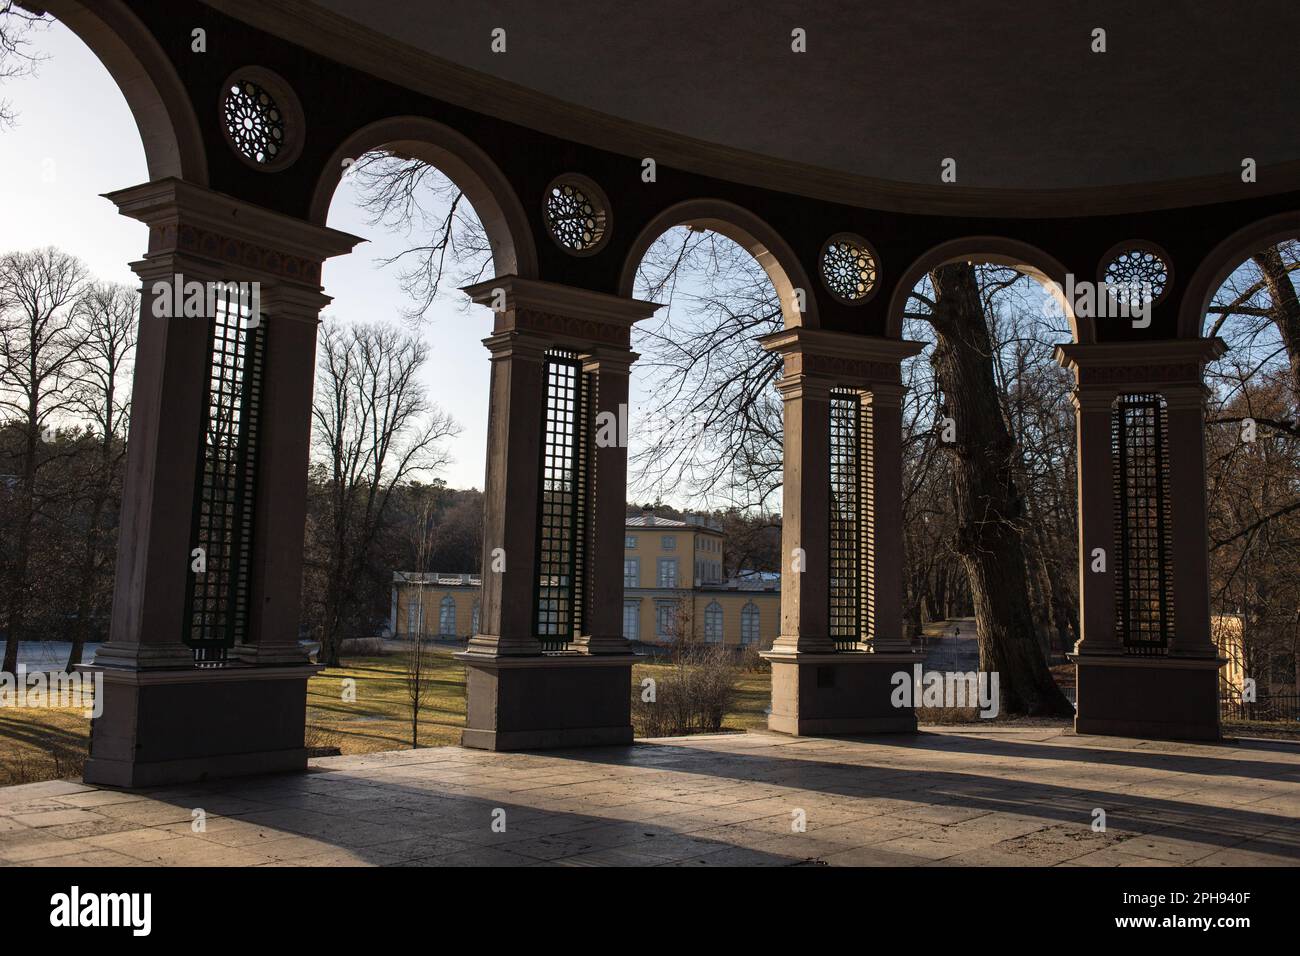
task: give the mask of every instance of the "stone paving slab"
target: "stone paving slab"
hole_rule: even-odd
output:
[[[450,747],[314,760],[307,774],[258,777],[127,793],[63,780],[0,789],[0,864],[19,866],[540,866],[725,866],[758,865],[907,866],[1271,866],[1300,864],[1300,743],[1244,739],[1215,746],[1080,736],[1056,728],[929,728],[919,735],[844,739],[794,738],[765,733],[663,739],[627,747],[501,755]],[[1097,810],[1105,811],[1106,830],[1093,830]]]

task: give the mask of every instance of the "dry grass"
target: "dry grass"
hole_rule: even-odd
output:
[[[46,780],[80,777],[86,756],[90,725],[83,708],[0,708],[0,787]]]
[[[307,717],[309,746],[337,746],[343,754],[355,754],[411,747],[409,698],[406,686],[406,652],[377,657],[346,658],[342,667],[329,668],[314,677],[308,686]],[[419,743],[421,747],[442,746],[458,743],[465,718],[465,666],[452,658],[452,648],[427,648],[432,691],[421,713]],[[344,700],[345,682],[351,679],[356,699]]]

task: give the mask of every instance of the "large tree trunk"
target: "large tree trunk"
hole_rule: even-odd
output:
[[[1287,352],[1292,376],[1292,387],[1296,400],[1300,404],[1300,300],[1284,263],[1278,246],[1272,245],[1251,256],[1261,270],[1271,303],[1271,318],[1276,325]]]
[[[1025,504],[1014,480],[1015,447],[1002,414],[992,365],[992,347],[974,266],[954,263],[931,272],[936,304],[930,319],[938,340],[932,359],[936,377],[955,425],[955,443],[948,448],[955,454],[954,483],[958,526],[957,549],[968,577],[973,599],[982,670],[998,672],[1005,713],[1069,716],[1074,710],[1054,682],[1038,642],[1030,605],[1026,555],[1021,526]]]

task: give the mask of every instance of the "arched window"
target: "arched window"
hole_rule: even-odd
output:
[[[760,611],[753,601],[748,601],[742,610],[741,617],[741,645],[757,644],[759,640]]]
[[[705,611],[704,634],[705,641],[709,643],[721,643],[723,639],[723,610],[715,599],[708,606]]]
[[[439,635],[446,637],[455,636],[456,607],[454,599],[450,595],[446,595],[440,602],[439,627]]]
[[[471,636],[480,632],[480,610],[481,608],[480,601],[476,600],[473,605],[472,609],[471,630]]]

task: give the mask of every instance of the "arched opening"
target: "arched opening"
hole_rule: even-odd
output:
[[[1179,338],[1194,338],[1207,335],[1206,325],[1215,321],[1211,311],[1212,302],[1226,283],[1248,258],[1257,252],[1300,236],[1300,211],[1292,211],[1263,219],[1249,225],[1221,242],[1207,255],[1189,281],[1179,316]]]
[[[1218,282],[1193,330],[1227,345],[1226,351],[1205,365],[1205,449],[1211,630],[1219,655],[1229,662],[1218,672],[1222,720],[1244,733],[1261,722],[1296,720],[1299,689],[1300,590],[1294,570],[1300,555],[1300,426],[1300,281],[1300,217],[1289,215],[1267,220],[1238,234],[1208,258],[1193,283],[1207,279]]]
[[[633,296],[642,262],[647,253],[670,228],[684,226],[696,232],[712,231],[730,240],[749,254],[767,274],[777,297],[786,328],[802,327],[815,328],[819,325],[815,293],[808,277],[794,252],[775,230],[760,218],[744,208],[723,200],[700,199],[686,201],[668,208],[655,217],[641,230],[628,253],[619,282],[619,295]]]
[[[46,0],[38,5],[73,32],[87,45],[109,72],[129,105],[144,147],[149,179],[174,177],[205,185],[208,177],[206,155],[198,123],[189,98],[176,72],[153,36],[121,0],[103,0],[92,5],[75,0]]]
[[[433,121],[399,117],[366,126],[341,144],[321,175],[311,209],[312,221],[372,238],[357,254],[329,261],[322,282],[333,301],[321,325],[314,418],[312,488],[321,492],[309,517],[308,551],[320,546],[330,556],[324,567],[308,568],[304,616],[321,637],[324,660],[335,664],[347,632],[376,626],[388,604],[389,583],[373,575],[359,594],[348,582],[347,565],[378,568],[387,560],[399,571],[415,570],[477,589],[482,557],[484,464],[489,415],[489,360],[481,341],[488,309],[468,302],[458,287],[498,275],[536,273],[536,259],[521,208],[495,165],[467,139]],[[337,529],[362,526],[365,550],[351,555]],[[482,611],[460,614],[459,630],[478,631]],[[381,540],[402,542],[396,550],[384,550]]]
[[[1054,347],[1091,330],[1074,319],[1057,294],[1063,272],[1040,253],[997,241],[988,248],[974,241],[940,246],[910,268],[893,300],[891,333],[926,345],[919,355],[904,361],[904,615],[909,630],[925,647],[932,666],[953,670],[999,672],[1006,710],[1064,716],[1070,709],[1056,682],[1071,684],[1064,656],[1078,638],[1075,436],[1070,375],[1054,361]]]
[[[982,264],[1005,267],[1036,281],[1057,304],[1068,322],[1069,332],[1075,342],[1085,343],[1097,341],[1093,318],[1077,315],[1063,293],[1067,285],[1067,270],[1060,262],[1036,247],[1016,240],[993,236],[972,236],[945,242],[930,250],[908,268],[897,285],[891,302],[887,324],[887,335],[896,338],[903,334],[906,315],[916,286],[933,270],[949,263],[976,261]]]
[[[675,505],[771,512],[781,486],[782,454],[781,402],[775,387],[781,368],[780,358],[764,351],[757,339],[790,326],[790,299],[780,288],[794,289],[783,269],[777,269],[779,283],[772,280],[774,258],[765,253],[755,257],[750,235],[717,220],[696,220],[653,233],[646,228],[633,248],[642,252],[625,267],[620,293],[667,306],[633,328],[633,349],[641,355],[632,372],[634,430],[630,447],[629,495],[654,500],[663,497]]]
[[[710,674],[722,690],[744,683],[732,669],[745,646],[770,647],[776,637],[780,613],[780,516],[784,465],[782,400],[777,388],[782,359],[764,350],[758,338],[788,327],[791,297],[782,295],[771,271],[781,263],[748,231],[718,220],[717,203],[676,206],[640,234],[625,270],[619,294],[665,305],[632,328],[632,348],[640,357],[631,369],[628,505],[642,512],[628,519],[626,560],[633,580],[644,586],[627,590],[625,633],[635,633],[658,654]],[[743,693],[705,705],[709,715],[693,718],[709,726],[762,725],[767,694]],[[689,726],[671,726],[634,701],[634,727],[647,737],[688,731]],[[678,666],[655,673],[664,694],[686,693]],[[795,288],[781,268],[777,276],[788,291]]]
[[[395,157],[419,161],[435,169],[452,182],[472,206],[487,244],[495,276],[514,275],[529,279],[537,276],[537,258],[527,217],[506,178],[493,161],[467,137],[439,123],[419,117],[395,117],[376,122],[350,135],[334,152],[319,177],[309,211],[310,222],[325,224],[338,184],[366,154],[380,150]]]
[[[0,98],[12,112],[12,123],[0,123],[0,147],[8,174],[0,184],[0,369],[0,547],[5,557],[0,575],[0,671],[60,672],[59,680],[76,681],[75,665],[94,662],[109,633],[126,469],[125,456],[140,317],[140,281],[126,264],[148,250],[148,230],[121,216],[102,194],[164,176],[206,181],[201,139],[182,86],[153,38],[123,3],[86,4],[54,0],[40,5],[55,17],[29,23],[16,8],[2,19],[7,42],[23,43],[5,64]],[[74,723],[54,731],[45,712],[34,709],[23,735],[30,740],[32,773],[65,776],[85,759],[89,724]],[[27,52],[37,58],[29,70],[22,69]],[[0,784],[15,782],[0,768]]]

